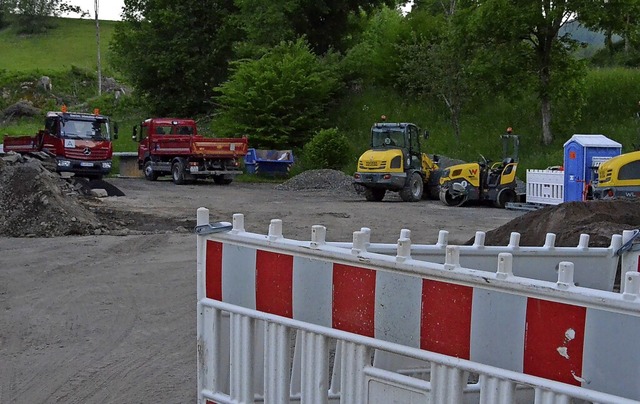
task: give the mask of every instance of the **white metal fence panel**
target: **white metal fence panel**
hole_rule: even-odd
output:
[[[486,271],[495,272],[498,265],[499,253],[508,253],[512,255],[514,275],[522,277],[553,282],[557,280],[559,263],[565,261],[574,263],[574,282],[577,286],[612,291],[614,286],[620,256],[615,253],[622,247],[622,235],[612,235],[610,247],[589,247],[589,235],[582,234],[577,247],[555,247],[556,234],[551,233],[547,234],[544,246],[519,246],[520,234],[516,232],[511,233],[510,242],[505,246],[485,246],[485,232],[476,232],[474,245],[457,246],[461,266]],[[421,244],[411,244],[409,250],[403,253],[410,254],[412,259],[444,264],[448,241],[448,231],[441,230],[436,244],[431,245]],[[369,243],[369,229],[364,228],[359,231],[364,235],[358,239],[362,244],[356,246],[351,242],[335,242],[327,243],[333,246],[395,256],[398,249],[397,244]],[[410,230],[404,230],[397,243],[410,238]]]
[[[561,204],[564,200],[564,171],[548,170],[540,170],[528,169],[526,175],[526,201],[530,203],[535,203],[553,205]]]

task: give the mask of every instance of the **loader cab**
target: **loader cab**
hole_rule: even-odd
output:
[[[420,141],[420,130],[416,125],[409,123],[388,123],[384,122],[374,124],[371,130],[371,148],[374,150],[401,150],[405,168],[420,169],[422,164]],[[428,132],[425,132],[425,137],[428,137]]]

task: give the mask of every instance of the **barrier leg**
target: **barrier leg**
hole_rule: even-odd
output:
[[[265,331],[264,344],[265,359],[264,360],[264,401],[267,403],[289,403],[289,380],[290,358],[290,350],[291,346],[287,327],[282,325],[267,322]]]
[[[370,351],[366,346],[350,342],[345,342],[342,347],[341,364],[341,403],[348,404],[358,404],[364,402],[365,397],[364,372],[364,368],[371,364],[371,358]]]
[[[231,314],[231,333],[230,380],[230,399],[239,402],[246,403],[254,401],[254,393],[253,389],[254,385],[253,363],[254,357],[254,331],[255,321],[249,317],[237,314]]]

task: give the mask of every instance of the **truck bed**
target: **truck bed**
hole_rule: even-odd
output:
[[[241,157],[246,155],[248,150],[248,143],[246,138],[192,138],[190,144],[190,150],[192,154],[204,157],[212,156],[222,158]]]
[[[37,144],[36,137],[32,136],[6,136],[3,141],[4,145],[3,147],[5,152],[11,151],[20,153],[33,152],[38,150]]]

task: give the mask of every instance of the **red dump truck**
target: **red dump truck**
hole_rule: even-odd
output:
[[[198,134],[197,127],[195,121],[190,119],[162,118],[150,118],[133,127],[133,140],[139,142],[138,151],[138,166],[144,173],[146,179],[152,181],[163,175],[171,175],[175,184],[179,185],[202,178],[212,178],[216,184],[226,185],[231,183],[235,175],[241,174],[242,170],[238,160],[248,153],[248,141],[246,137],[240,138],[207,138]]]
[[[68,112],[64,106],[60,112],[47,112],[45,120],[45,128],[41,130],[34,136],[22,136],[12,137],[8,136],[4,138],[4,152],[12,151],[20,153],[25,153],[41,151],[48,152],[56,157],[56,172],[69,172],[75,175],[95,179],[100,179],[111,171],[112,165],[112,137],[116,140],[118,131],[117,124],[113,123],[113,133],[110,119],[106,116],[100,115],[97,109],[93,114]]]

